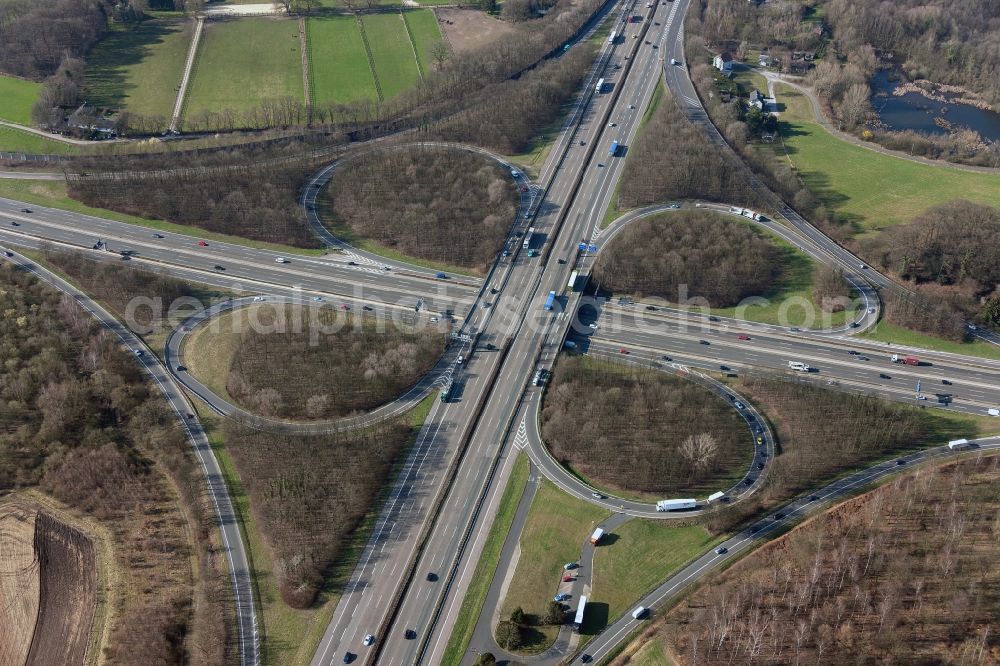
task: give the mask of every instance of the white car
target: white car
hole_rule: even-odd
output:
[[[371,646],[374,641],[374,636],[371,634],[367,634],[364,639],[363,641],[363,645],[366,646]]]
[[[265,298],[264,296],[256,296],[252,299],[254,303],[255,302],[262,302],[266,299]]]
[[[283,264],[289,263],[289,260],[283,257],[277,257],[275,260],[276,263]]]
[[[588,327],[592,329],[596,329],[598,328],[598,324],[595,322],[596,323],[592,323],[588,324]]]
[[[738,410],[742,410],[746,407],[745,406],[742,402],[738,401],[737,400],[734,404],[734,405]]]
[[[321,302],[325,299],[319,296],[315,296],[311,299],[316,302]]]
[[[435,316],[429,318],[430,323],[437,323],[439,320],[439,318]]]

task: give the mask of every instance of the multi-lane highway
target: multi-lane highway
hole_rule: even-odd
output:
[[[581,240],[604,244],[629,220],[658,210],[635,211],[609,230],[598,229],[624,168],[624,158],[610,154],[611,143],[630,146],[661,75],[683,110],[773,204],[771,229],[817,260],[842,267],[866,301],[858,321],[861,329],[878,318],[878,300],[870,284],[890,289],[892,284],[796,215],[751,174],[728,149],[703,111],[684,66],[669,65],[671,57],[683,62],[682,23],[688,0],[654,4],[625,0],[610,16],[619,39],[604,45],[542,169],[537,189],[529,188],[506,248],[485,280],[456,276],[437,280],[433,271],[363,253],[317,231],[339,253],[320,257],[295,255],[141,227],[0,198],[0,242],[32,247],[43,241],[79,249],[99,259],[121,261],[119,253],[130,250],[131,264],[165,268],[179,276],[249,292],[299,300],[336,297],[353,306],[367,304],[458,315],[458,343],[443,362],[452,385],[447,401],[436,401],[393,486],[314,657],[316,666],[351,659],[389,664],[440,663],[518,449],[526,446],[540,470],[572,493],[629,515],[656,515],[648,505],[591,497],[588,489],[548,457],[537,431],[537,411],[542,389],[531,384],[535,371],[552,365],[575,318],[581,295],[565,290],[571,270],[589,271],[594,252],[577,250]],[[924,367],[889,364],[889,348],[841,339],[848,329],[807,332],[729,320],[682,322],[677,311],[660,309],[646,317],[633,309],[602,306],[594,328],[573,333],[582,350],[680,369],[786,372],[788,360],[803,360],[819,370],[814,376],[846,388],[916,402],[914,379],[923,381],[925,395],[946,387],[954,409],[981,410],[998,396],[997,364],[943,354],[923,354]],[[303,191],[301,202],[315,227],[315,195],[335,167],[323,168]],[[618,623],[591,643],[596,655],[611,650],[622,635]],[[196,379],[184,383],[222,413],[236,414],[231,405],[219,403]],[[183,329],[170,339],[167,361],[179,366]],[[527,241],[541,256],[529,256],[521,242],[529,223],[538,233]],[[752,432],[765,420],[750,407]],[[554,310],[542,307],[550,292],[559,297]],[[743,495],[758,487],[760,478],[752,478]],[[510,173],[521,187],[523,174]],[[748,546],[734,542],[731,553]],[[716,390],[732,393],[704,378]],[[641,14],[642,22],[624,20]]]

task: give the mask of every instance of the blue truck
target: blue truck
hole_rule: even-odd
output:
[[[609,152],[609,156],[613,157],[617,156],[619,149],[619,144],[617,141],[613,141],[610,147]]]
[[[544,305],[544,309],[550,312],[553,308],[556,296],[556,291],[550,291],[545,301]]]

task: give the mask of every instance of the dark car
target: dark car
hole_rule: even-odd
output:
[[[426,576],[426,580],[429,582],[435,582],[438,580],[438,576],[436,573],[432,572],[428,572]]]
[[[907,460],[900,458],[902,459],[897,459],[895,463],[898,466],[902,466],[907,464]]]
[[[719,318],[715,316],[709,316],[708,319],[712,322],[718,322],[719,320]]]
[[[879,373],[879,378],[882,379],[892,379],[890,378],[892,377],[885,373]]]
[[[406,629],[404,633],[405,638],[408,640],[412,640],[416,638],[417,634],[415,630],[413,629]]]
[[[780,519],[784,518],[785,513],[779,512],[774,514],[773,519],[777,521],[778,520],[782,520]]]
[[[662,359],[667,362],[671,362],[672,360],[670,356],[664,355],[663,354]]]
[[[366,306],[368,305],[364,306],[361,308],[365,311],[373,311],[373,308],[370,306]]]
[[[180,372],[184,372],[187,370],[185,366],[181,365],[177,365],[179,366],[176,366],[176,371]]]
[[[812,495],[807,498],[808,503],[809,502],[814,502],[819,500],[819,497],[815,495]]]
[[[941,382],[944,385],[952,385],[952,383],[951,381],[946,379],[942,379]]]
[[[224,271],[226,270],[224,266],[217,264],[215,265],[214,266],[214,270],[219,271]]]
[[[356,656],[349,652],[345,652],[343,659],[343,663],[348,664],[353,662]]]
[[[730,367],[726,365],[720,365],[719,367],[721,371],[726,372],[730,371]]]
[[[763,462],[757,464],[757,469],[759,470],[763,470],[765,466]]]
[[[702,339],[700,341],[699,339],[699,344],[704,345],[710,345],[710,342],[706,340]]]
[[[11,226],[15,227],[20,226],[20,223],[17,222],[12,220],[11,222]]]
[[[22,208],[21,211],[23,213],[27,213],[29,214],[33,212],[32,209],[26,208]]]
[[[657,309],[656,307],[651,305],[648,305],[644,308],[648,311],[656,311]]]
[[[187,415],[186,415],[188,419],[194,419],[195,415],[192,413],[187,413]]]

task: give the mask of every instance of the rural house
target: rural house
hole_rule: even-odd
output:
[[[714,67],[723,73],[729,75],[732,71],[732,66],[733,60],[732,55],[728,52],[723,52],[720,54],[715,56],[713,63]]]

